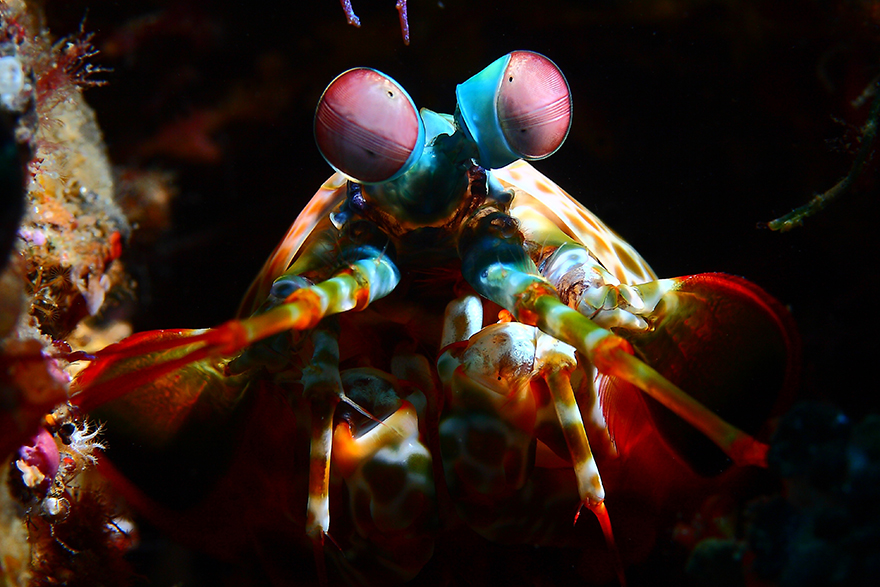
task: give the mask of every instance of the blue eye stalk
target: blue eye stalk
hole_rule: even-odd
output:
[[[468,185],[467,172],[474,162],[488,169],[503,167],[519,159],[536,160],[552,155],[565,140],[571,125],[571,96],[567,82],[558,67],[546,57],[530,51],[516,51],[502,57],[456,88],[457,105],[454,117],[424,109],[419,112],[408,93],[391,77],[369,68],[356,68],[345,72],[332,81],[320,99],[315,116],[315,138],[322,156],[335,169],[362,186],[363,194],[381,209],[403,224],[414,226],[428,226],[443,222],[455,212]]]

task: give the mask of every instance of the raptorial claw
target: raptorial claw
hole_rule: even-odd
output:
[[[723,363],[728,371],[743,370],[742,362],[721,356],[730,346],[717,338],[730,336],[729,331],[738,332],[740,346],[749,349],[765,344],[774,344],[774,351],[766,356],[749,352],[747,373],[762,371],[761,365],[782,366],[783,374],[767,384],[782,389],[794,370],[792,358],[796,352],[796,342],[785,311],[760,289],[740,279],[716,274],[683,278],[657,301],[657,312],[662,318],[646,330],[618,335],[601,327],[584,315],[561,302],[556,291],[538,271],[523,245],[523,235],[517,230],[503,229],[509,225],[516,226],[516,221],[502,212],[490,210],[476,215],[465,224],[459,241],[463,275],[477,291],[507,309],[521,322],[536,325],[543,331],[573,346],[603,373],[631,383],[696,429],[739,464],[760,464],[762,448],[744,432],[723,419],[676,384],[683,377],[699,377],[710,364]],[[688,325],[688,312],[680,308],[688,300],[697,302],[692,310],[699,308],[705,315],[693,320],[693,326],[705,335],[698,338],[688,363],[664,369],[663,375],[649,365],[666,365],[659,353],[664,337],[674,337],[679,325]],[[721,375],[713,375],[714,379],[731,390],[740,390],[746,382],[741,377],[730,382]],[[710,396],[719,388],[699,379],[691,389],[704,390],[703,395]],[[635,342],[641,353],[650,354],[648,349],[658,349],[644,361],[636,357],[624,334]],[[737,329],[741,321],[756,320],[748,333]],[[712,347],[705,344],[713,334],[716,341]],[[755,411],[760,422],[768,413]],[[776,338],[764,336],[765,330]],[[778,398],[776,391],[769,397]]]
[[[651,328],[644,331],[620,331],[634,346],[644,362],[656,366],[661,374],[725,421],[733,422],[741,429],[756,434],[768,418],[779,413],[790,401],[797,384],[799,340],[789,314],[778,302],[757,286],[741,278],[720,273],[710,273],[673,279],[675,286],[663,296],[655,309]],[[665,442],[699,472],[712,475],[727,466],[728,460],[701,435],[654,402],[648,400],[649,411]],[[717,429],[707,438],[724,438],[719,445],[729,458],[738,464],[766,465],[766,445],[730,430]]]

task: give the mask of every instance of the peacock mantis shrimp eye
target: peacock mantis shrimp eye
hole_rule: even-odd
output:
[[[424,146],[424,125],[412,100],[396,81],[378,71],[367,68],[356,68],[345,72],[332,81],[320,98],[315,117],[315,136],[320,152],[330,165],[358,183],[378,183],[394,179],[408,170],[420,156]]]
[[[497,107],[500,126],[512,149],[527,159],[538,159],[546,157],[558,150],[568,133],[571,122],[571,100],[569,88],[563,75],[553,62],[541,55],[526,51],[513,52],[498,91]]]
[[[518,159],[535,160],[547,157],[555,152],[565,140],[571,124],[571,96],[567,82],[561,71],[552,61],[540,54],[528,51],[515,51],[499,59],[479,73],[457,87],[458,110],[456,114],[460,125],[469,133],[477,145],[482,166],[490,168],[500,168]]]

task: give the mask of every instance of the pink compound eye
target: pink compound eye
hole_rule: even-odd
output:
[[[320,151],[329,164],[357,182],[376,183],[386,181],[403,173],[420,156],[424,141],[424,127],[415,105],[407,93],[390,77],[370,68],[356,68],[339,75],[326,89],[318,104],[315,120],[315,136]]]
[[[571,98],[567,81],[557,66],[543,55],[527,51],[516,51],[511,54],[498,91],[497,110],[500,127],[511,149],[527,159],[539,159],[549,156],[559,148],[567,136],[571,122]]]

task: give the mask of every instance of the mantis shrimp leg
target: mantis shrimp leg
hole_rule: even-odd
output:
[[[218,327],[206,330],[184,330],[162,331],[131,337],[98,353],[96,361],[78,377],[76,387],[81,392],[72,399],[75,404],[87,411],[114,399],[137,387],[182,367],[212,356],[229,356],[260,340],[285,331],[312,329],[323,317],[351,310],[359,310],[394,290],[400,279],[399,271],[388,255],[386,249],[370,245],[358,245],[343,249],[342,257],[347,263],[330,278],[313,285],[296,289],[277,306],[248,318],[230,321]],[[143,365],[142,369],[132,369],[131,360]],[[119,385],[123,376],[126,385]]]
[[[543,331],[573,346],[602,373],[619,378],[636,386],[694,427],[719,447],[737,464],[766,466],[767,446],[719,417],[650,366],[635,357],[633,347],[626,339],[598,325],[586,316],[563,303],[555,289],[540,273],[525,249],[517,221],[507,214],[487,207],[466,223],[459,240],[459,250],[462,260],[462,271],[465,278],[479,293],[511,312],[519,321],[537,326]]]
[[[494,517],[505,519],[511,512],[523,510],[522,499],[531,504],[531,509],[541,507],[540,491],[531,471],[543,460],[536,457],[537,442],[557,463],[565,458],[573,469],[579,498],[596,515],[613,558],[616,574],[623,585],[625,580],[604,500],[605,491],[571,384],[571,374],[579,367],[573,348],[531,326],[516,322],[502,322],[484,328],[462,340],[450,343],[438,361],[438,372],[448,396],[449,410],[440,426],[441,448],[448,479],[463,506],[462,516],[471,520],[477,530],[493,538],[501,526],[509,533],[515,526],[528,536],[541,534],[540,520],[509,518],[506,524],[486,526],[480,511],[488,508],[484,501],[489,500],[497,510]],[[481,322],[467,306],[468,295],[449,304],[444,331],[444,341],[469,333],[461,324]]]

